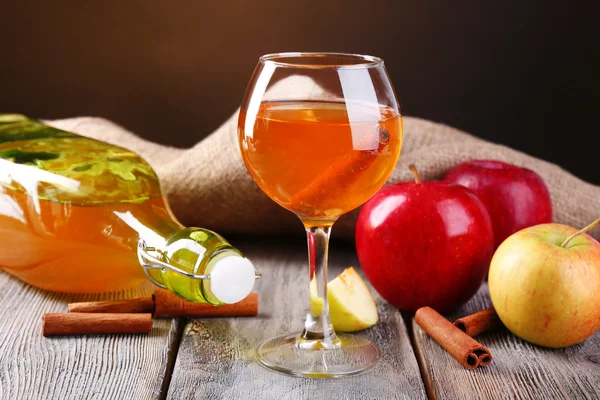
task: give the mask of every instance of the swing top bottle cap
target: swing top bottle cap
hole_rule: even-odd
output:
[[[255,268],[251,261],[246,258],[231,255],[223,258],[217,261],[210,271],[210,290],[217,299],[223,303],[228,304],[236,303],[247,297],[251,292],[255,282],[256,278]]]

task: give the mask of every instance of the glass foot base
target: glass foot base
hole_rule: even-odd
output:
[[[260,364],[270,369],[290,375],[313,378],[329,378],[346,376],[359,373],[375,366],[379,359],[379,352],[376,346],[369,340],[358,336],[337,333],[340,340],[340,347],[329,350],[317,344],[311,349],[301,349],[297,342],[299,334],[281,336],[271,339],[259,346],[257,353],[257,358]]]

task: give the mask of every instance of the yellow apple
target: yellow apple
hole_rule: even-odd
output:
[[[371,293],[363,280],[352,266],[346,269],[332,281],[328,283],[328,298],[330,315],[333,326],[336,331],[351,332],[368,328],[376,324],[378,320],[378,313],[376,305]],[[310,286],[310,310],[313,315],[319,315],[323,306],[323,298],[316,296],[316,289],[315,282],[313,279]]]
[[[566,347],[583,341],[592,335],[600,326],[600,244],[590,236],[584,233],[591,225],[580,231],[568,226],[557,224],[543,224],[524,229],[507,238],[497,250],[491,262],[489,273],[489,289],[492,302],[501,320],[511,332],[525,340],[538,345],[555,348]]]

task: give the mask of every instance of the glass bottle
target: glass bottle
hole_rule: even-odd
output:
[[[158,178],[149,164],[136,154],[123,148],[54,128],[21,115],[0,115],[0,268],[32,285],[46,290],[89,293],[122,290],[149,280],[190,301],[218,304],[239,302],[250,293],[258,274],[251,262],[217,233],[205,229],[184,227],[174,217],[161,190]]]

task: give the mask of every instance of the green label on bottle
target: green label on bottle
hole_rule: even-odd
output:
[[[58,202],[86,205],[93,205],[124,202],[141,202],[151,198],[161,196],[159,181],[153,169],[138,155],[123,148],[54,128],[20,115],[0,115],[0,186],[10,189],[24,192],[33,197]]]

